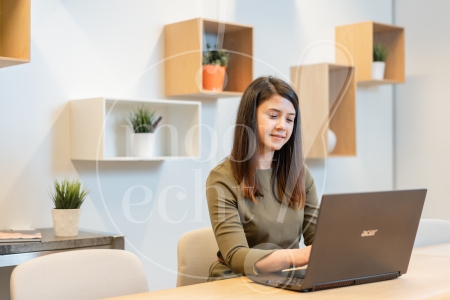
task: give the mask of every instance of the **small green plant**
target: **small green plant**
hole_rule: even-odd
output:
[[[133,127],[134,133],[153,133],[161,120],[162,120],[162,117],[156,115],[156,111],[142,106],[136,110],[130,113],[129,121]]]
[[[49,193],[54,203],[56,209],[79,209],[85,198],[89,192],[86,188],[82,188],[81,183],[78,179],[70,180],[66,179],[59,181],[54,179],[54,191],[50,191]]]
[[[209,43],[207,45],[207,51],[203,52],[203,65],[213,64],[216,65],[228,67],[229,57],[229,52],[225,49],[217,50],[217,44],[215,48],[216,49],[211,49],[211,47]]]
[[[373,48],[373,61],[379,61],[384,62],[386,59],[389,53],[386,47],[382,44],[381,43],[377,43]]]

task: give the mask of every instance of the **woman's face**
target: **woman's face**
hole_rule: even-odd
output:
[[[260,149],[265,152],[279,150],[289,139],[292,134],[296,112],[292,103],[288,100],[278,95],[274,95],[274,96],[260,104],[257,109],[257,116],[258,134],[260,141]]]

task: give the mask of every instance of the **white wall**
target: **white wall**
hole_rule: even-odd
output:
[[[406,83],[396,87],[395,126],[395,154],[396,160],[395,167],[396,173],[395,180],[397,189],[418,188],[427,188],[428,192],[422,217],[429,218],[440,218],[450,220],[450,207],[449,203],[450,191],[449,179],[450,161],[449,155],[450,151],[450,98],[448,90],[450,63],[450,24],[449,20],[450,2],[446,1],[395,0],[395,23],[405,27],[406,37]]]
[[[334,62],[334,26],[371,20],[386,23],[392,23],[392,1],[283,1],[283,6],[277,1],[248,1],[236,1],[236,22],[255,25],[254,33],[255,77],[275,74],[284,79],[290,80],[290,66],[321,62]],[[320,193],[338,193],[362,191],[389,190],[393,188],[393,101],[392,86],[382,86],[373,88],[357,88],[357,157],[331,158],[327,160],[310,160],[306,162],[311,170]],[[221,136],[235,121],[230,115],[235,114],[239,100],[221,99],[218,103],[218,109],[221,113],[218,130]],[[231,149],[231,143],[227,143],[219,156],[224,158]],[[302,56],[304,50],[313,47],[306,59]]]
[[[81,228],[124,233],[127,239],[126,249],[138,254],[146,269],[151,290],[174,287],[176,279],[176,247],[178,239],[185,231],[210,225],[202,189],[209,171],[229,150],[229,143],[220,143],[218,152],[211,161],[151,162],[105,162],[97,164],[93,162],[72,162],[69,157],[69,100],[93,96],[134,97],[154,99],[163,98],[163,66],[159,63],[163,57],[163,25],[202,16],[209,18],[254,25],[255,76],[272,74],[285,79],[291,66],[298,64],[303,50],[318,40],[334,41],[334,26],[368,20],[391,23],[392,1],[327,0],[315,1],[271,1],[267,0],[219,1],[170,0],[166,1],[120,0],[41,0],[32,2],[32,27],[31,64],[0,69],[0,166],[0,228],[21,227],[52,227],[50,215],[51,203],[47,193],[53,179],[68,176],[78,176],[89,186],[91,193],[82,209]],[[386,86],[372,89],[358,89],[357,96],[358,156],[308,162],[320,190],[330,193],[369,190],[384,190],[392,188],[392,138],[392,87]],[[217,129],[220,141],[226,129],[233,124],[239,99],[223,99],[216,101],[203,101],[202,122]],[[152,189],[155,198],[149,204],[135,207],[131,212],[135,220],[143,220],[152,212],[150,220],[141,224],[134,223],[124,217],[122,203],[124,193],[135,185],[144,185]],[[334,61],[332,47],[320,47],[304,62]],[[167,223],[159,211],[163,204],[156,200],[164,189],[170,186],[178,186],[170,189],[166,209],[169,218],[182,222]],[[206,160],[210,153],[211,140],[207,131],[203,130],[202,159]],[[141,190],[136,189],[132,196],[135,204],[141,202],[144,196]],[[186,198],[182,201],[177,198],[179,192],[184,192]]]

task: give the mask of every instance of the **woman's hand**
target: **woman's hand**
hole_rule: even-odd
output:
[[[310,255],[312,246],[308,246],[300,249],[287,249],[277,250],[268,256],[256,262],[255,266],[259,272],[265,273],[270,272],[274,272],[278,271],[292,267],[299,267],[307,264],[309,260]]]
[[[313,246],[307,246],[307,247],[299,249],[294,249],[290,251],[294,252],[294,259],[292,262],[291,266],[294,267],[299,267],[308,264],[312,247]]]

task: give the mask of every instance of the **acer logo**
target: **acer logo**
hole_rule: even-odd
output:
[[[374,236],[375,234],[378,230],[376,229],[377,230],[372,230],[362,231],[364,232],[360,235],[363,237],[370,236]]]

